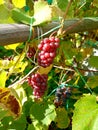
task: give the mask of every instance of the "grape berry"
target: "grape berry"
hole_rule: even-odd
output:
[[[44,95],[47,88],[47,82],[48,76],[46,74],[42,74],[42,75],[38,73],[34,74],[32,74],[32,75],[28,77],[28,82],[30,86],[31,86],[33,90],[33,95],[36,97],[34,98],[38,98],[37,99],[42,97]]]
[[[40,51],[38,54],[38,64],[43,67],[47,67],[51,64],[52,64],[53,61],[56,55],[56,51],[59,46],[59,38],[51,37],[50,38],[46,38],[42,40],[38,46],[38,48]]]
[[[63,88],[58,88],[55,93],[55,98],[54,103],[56,107],[60,106],[65,104],[67,99],[71,96],[71,88],[67,87],[61,87]]]
[[[27,57],[32,58],[35,54],[36,52],[34,47],[29,46],[27,53]]]

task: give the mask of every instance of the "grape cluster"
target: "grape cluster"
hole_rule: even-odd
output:
[[[34,47],[29,46],[27,53],[27,57],[31,58],[35,55],[36,51]]]
[[[32,74],[32,75],[28,77],[28,84],[32,87],[33,91],[33,95],[34,95],[36,99],[37,97],[37,99],[42,97],[44,94],[47,88],[47,82],[48,76],[46,74],[42,74],[42,75],[38,73],[34,73],[36,74]]]
[[[61,87],[63,88],[58,88],[55,93],[55,98],[54,103],[56,107],[60,106],[65,104],[67,99],[71,96],[71,88],[67,87]]]
[[[48,66],[52,63],[54,58],[55,58],[56,54],[56,51],[59,46],[59,38],[53,37],[49,37],[51,38],[46,38],[42,40],[38,46],[38,48],[40,51],[38,54],[38,64],[43,67],[44,67],[44,68]]]

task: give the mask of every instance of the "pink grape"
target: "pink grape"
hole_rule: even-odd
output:
[[[38,46],[39,51],[38,56],[38,65],[39,65],[45,68],[46,67],[47,67],[51,64],[52,64],[53,61],[56,55],[56,51],[59,46],[59,42],[60,42],[59,38],[53,37],[49,37],[51,38],[46,38],[42,40]]]

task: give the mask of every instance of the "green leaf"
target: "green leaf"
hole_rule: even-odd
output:
[[[98,68],[98,61],[97,63],[98,59],[98,56],[92,56],[91,58],[90,56],[89,63],[92,67],[94,67]]]
[[[86,95],[82,97],[75,103],[74,107],[75,106],[73,117],[72,122],[72,130],[98,130],[98,123],[95,122],[98,121],[98,105],[96,101],[96,97],[93,95]]]
[[[0,21],[7,20],[10,15],[9,9],[8,11],[7,8],[5,7],[6,6],[2,4],[1,6],[0,4]]]
[[[69,121],[67,110],[66,112],[65,108],[60,108],[60,107],[56,109],[57,116],[55,120],[55,122],[56,122],[58,127],[62,129],[67,128],[70,122],[70,119]]]
[[[34,126],[31,124],[28,125],[28,130],[35,130]]]
[[[7,117],[8,111],[1,108],[0,109],[0,120],[2,120],[6,115]]]
[[[13,19],[11,17],[11,11],[7,9],[7,8],[4,4],[0,4],[0,24],[8,23],[6,24],[10,23],[14,23]]]
[[[34,20],[34,17],[31,17],[24,12],[23,10],[16,8],[15,7],[12,11],[12,17],[15,21],[20,22],[27,24],[30,24],[28,25],[33,24]]]
[[[13,3],[15,7],[20,8],[24,7],[26,4],[26,0],[12,0],[12,4]]]
[[[87,82],[88,86],[93,89],[94,88],[98,86],[98,76],[92,76],[91,78],[90,76]]]
[[[7,72],[3,70],[0,72],[0,87],[5,87],[5,85],[7,77]]]
[[[10,116],[8,116],[2,119],[2,122],[0,122],[2,125],[0,126],[0,130],[21,130],[19,129],[24,130],[25,130],[27,121],[26,122],[26,118],[24,114],[22,114],[20,118],[16,120],[15,120]]]
[[[40,0],[34,3],[34,18],[35,20],[34,25],[38,25],[43,23],[51,21],[52,17],[52,12],[51,8],[46,1]]]
[[[13,128],[15,130],[25,130],[27,121],[25,115],[23,113],[20,118],[17,120],[12,120],[12,122],[9,126],[9,130],[11,130]]]
[[[53,121],[54,120],[56,116],[55,107],[53,104],[49,104],[51,105],[48,105],[48,107],[45,111],[44,116],[45,116],[43,120],[42,121],[43,124],[47,126],[52,122],[50,121]]]
[[[33,103],[31,108],[30,112],[33,122],[32,124],[34,127],[35,128],[38,130],[42,130],[40,129],[43,128],[46,130],[51,122],[54,121],[56,116],[55,107],[54,105],[48,102],[41,103],[37,102],[39,103]]]
[[[53,4],[57,6],[63,11],[65,11],[68,4],[68,0],[64,1],[65,0],[53,0]]]

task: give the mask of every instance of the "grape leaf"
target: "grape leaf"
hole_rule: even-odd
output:
[[[9,69],[9,74],[10,72],[13,73],[18,73],[23,72],[25,68],[28,64],[29,63],[25,61],[24,63],[23,60],[25,56],[24,52],[23,54],[21,54],[17,56],[16,55],[13,59],[9,60],[8,59],[2,60],[0,60],[0,67],[1,69],[5,69],[5,70]]]
[[[82,97],[76,102],[74,106],[75,106],[73,117],[72,122],[72,130],[97,130],[98,128],[98,123],[95,122],[98,121],[98,105],[96,101],[96,97],[93,95],[88,95],[90,94],[86,95]]]
[[[31,124],[28,125],[28,130],[34,130],[35,129],[33,125]]]
[[[7,116],[8,111],[1,108],[0,109],[0,120],[1,120],[6,116]]]
[[[62,129],[67,128],[70,122],[70,119],[69,121],[67,110],[66,112],[65,108],[60,108],[60,107],[56,109],[57,116],[56,117],[55,122],[56,122],[58,127]]]
[[[29,25],[32,24],[33,24],[34,20],[34,18],[29,16],[29,15],[26,14],[23,10],[16,8],[15,7],[12,11],[12,16],[13,20],[18,21],[16,22],[21,22]]]
[[[90,76],[87,82],[88,86],[93,89],[94,88],[98,86],[98,76],[92,76],[91,78]]]
[[[0,5],[0,22],[4,21],[2,20],[7,20],[10,15],[9,9],[8,11],[7,8],[4,6],[6,5]]]
[[[33,103],[31,108],[30,112],[33,122],[32,124],[34,127],[35,128],[38,130],[42,130],[40,129],[43,128],[46,130],[50,123],[55,120],[56,114],[55,110],[55,106],[52,104],[48,102],[43,102],[45,103]]]
[[[24,114],[22,114],[21,117],[16,120],[15,120],[10,116],[4,117],[0,123],[3,125],[0,126],[0,130],[18,130],[22,129],[20,130],[25,130],[27,121],[26,122],[26,118]],[[7,128],[8,129],[6,129],[6,128]]]
[[[13,89],[15,89],[15,91],[16,91],[20,101],[22,105],[26,102],[24,101],[27,101],[27,97],[24,89],[22,85],[20,83],[15,85],[14,84]]]
[[[12,0],[12,4],[13,3],[15,7],[20,8],[24,7],[26,4],[26,0]]]
[[[89,58],[89,64],[93,67],[94,67],[98,68],[98,62],[97,62],[98,60],[98,56],[93,56]]]
[[[21,105],[19,100],[16,95],[18,94],[14,92],[14,93],[13,95],[13,90],[10,88],[0,88],[0,107],[4,109],[4,110],[8,110],[7,116],[8,115],[10,115],[14,117],[14,118],[18,118],[20,116],[21,112]]]
[[[52,11],[50,7],[47,2],[40,0],[34,3],[34,17],[35,21],[33,25],[38,25],[42,23],[51,21],[52,17]]]

